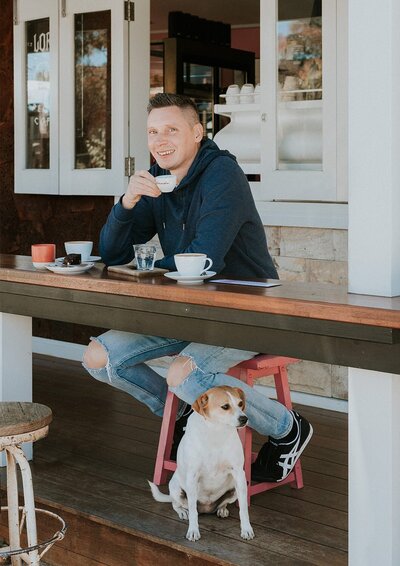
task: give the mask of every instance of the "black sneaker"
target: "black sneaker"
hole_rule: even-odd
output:
[[[171,452],[170,459],[176,461],[177,451],[180,442],[185,433],[188,417],[192,414],[193,410],[190,405],[187,405],[185,411],[181,417],[176,421],[175,426],[173,439],[173,443],[171,448]]]
[[[293,418],[293,425],[290,433],[281,439],[275,439],[271,437],[262,447],[255,461],[252,465],[252,480],[256,481],[273,482],[279,482],[285,479],[293,469],[298,459],[312,437],[313,429],[310,423],[295,411],[291,411]]]

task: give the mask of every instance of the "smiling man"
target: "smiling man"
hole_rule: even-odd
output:
[[[226,151],[221,151],[213,141],[203,138],[203,129],[199,121],[196,106],[190,98],[173,94],[159,94],[150,100],[148,107],[148,147],[156,162],[149,171],[138,171],[131,179],[126,192],[112,211],[100,237],[100,247],[102,258],[107,265],[125,264],[133,258],[133,244],[146,242],[158,234],[165,258],[156,261],[156,266],[175,271],[174,254],[186,252],[207,254],[213,261],[213,268],[219,275],[241,277],[279,278],[268,251],[265,232],[256,209],[247,179],[237,163],[235,157]],[[177,188],[171,193],[160,193],[154,177],[169,173],[177,175]]]
[[[154,265],[175,271],[174,253],[204,253],[213,260],[213,268],[219,275],[246,278],[279,278],[268,251],[264,227],[257,212],[247,179],[232,154],[219,148],[212,140],[204,139],[195,104],[189,97],[173,94],[159,94],[150,100],[148,107],[148,147],[156,163],[147,171],[139,171],[131,178],[126,192],[111,211],[100,236],[100,253],[106,265],[125,264],[133,259],[133,244],[145,243],[158,235],[164,256]],[[226,374],[229,368],[254,356],[255,352],[191,343],[186,341],[156,336],[148,336],[111,330],[91,341],[84,355],[84,366],[92,376],[127,392],[148,406],[153,413],[162,417],[168,386],[181,400],[177,430],[182,432],[186,403],[191,404],[205,391],[220,384],[244,389],[250,427],[269,437],[253,467],[254,479],[279,482],[288,475],[312,435],[312,427],[304,418]],[[170,366],[166,380],[144,363],[163,356],[178,354]],[[172,193],[160,193],[154,177],[164,174],[176,174],[178,184]]]

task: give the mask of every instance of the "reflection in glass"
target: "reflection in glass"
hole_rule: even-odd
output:
[[[164,46],[163,42],[151,42],[150,61],[150,98],[158,93],[164,92]]]
[[[184,62],[183,67],[184,94],[190,96],[195,100],[198,110],[200,122],[202,123],[205,136],[211,138],[213,134],[213,112],[214,86],[213,67]]]
[[[323,97],[322,82],[322,20],[321,1],[302,0],[296,3],[285,0],[279,0],[279,15],[277,25],[278,84],[277,117],[278,169],[295,169],[322,170],[322,101]]]
[[[26,75],[27,124],[27,134],[26,169],[48,169],[50,163],[49,140],[50,118],[50,51],[49,28],[49,18],[26,22]]]
[[[75,14],[75,168],[79,169],[88,168],[111,168],[111,10],[80,14]]]

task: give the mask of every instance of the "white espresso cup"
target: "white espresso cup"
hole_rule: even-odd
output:
[[[65,249],[67,254],[81,254],[81,262],[87,262],[91,256],[93,245],[93,241],[69,241],[64,243]]]
[[[155,180],[158,187],[160,191],[165,193],[172,192],[176,186],[177,177],[175,176],[177,175],[162,175],[155,177]]]
[[[226,91],[226,103],[229,104],[236,104],[240,102],[240,96],[239,98],[240,91],[240,87],[236,84],[231,84],[233,85],[229,85]]]
[[[211,268],[213,263],[211,259],[205,254],[197,253],[184,253],[180,254],[174,254],[175,264],[179,275],[184,276],[191,276],[195,277],[201,275]]]
[[[240,103],[245,104],[250,103],[254,103],[254,85],[250,83],[246,83],[241,87],[240,96]]]

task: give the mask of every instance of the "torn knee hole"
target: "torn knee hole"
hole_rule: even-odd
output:
[[[190,357],[186,356],[179,356],[174,360],[169,368],[167,375],[167,384],[173,387],[180,385],[196,367],[195,362]]]
[[[86,366],[91,369],[98,369],[103,368],[107,365],[108,359],[107,353],[102,345],[92,340],[84,352],[83,361]]]

